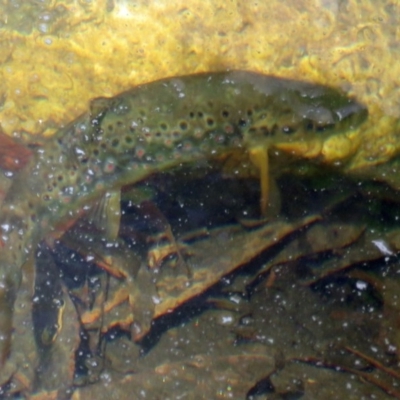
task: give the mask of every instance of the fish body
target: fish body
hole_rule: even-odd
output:
[[[156,172],[237,151],[248,151],[257,147],[268,149],[280,143],[308,142],[335,134],[345,133],[359,125],[368,116],[365,107],[335,89],[309,83],[287,80],[244,71],[220,72],[169,78],[142,85],[112,98],[102,98],[91,101],[90,110],[62,129],[35,149],[29,161],[16,175],[0,210],[0,223],[2,247],[0,253],[0,310],[4,311],[0,323],[0,331],[3,335],[5,345],[9,339],[9,329],[13,303],[20,279],[21,267],[38,243],[63,221],[74,220],[109,190],[137,182]],[[6,356],[7,346],[0,346],[3,363]]]

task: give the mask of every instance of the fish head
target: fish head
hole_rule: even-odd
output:
[[[251,121],[245,132],[244,142],[249,147],[264,145],[269,148],[275,148],[299,157],[314,158],[322,156],[324,145],[328,139],[348,137],[358,130],[360,126],[368,117],[368,110],[363,104],[338,89],[306,82],[275,79],[262,80],[255,75],[250,75],[256,92],[262,92],[265,96],[265,105],[256,105],[252,111]],[[343,158],[350,156],[355,152],[355,146],[344,146],[341,156]]]

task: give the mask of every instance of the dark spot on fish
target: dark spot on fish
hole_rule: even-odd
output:
[[[241,118],[242,119],[239,119],[238,123],[239,127],[243,128],[244,127],[247,125],[247,121],[246,120]]]
[[[180,129],[182,130],[186,130],[188,127],[188,126],[187,122],[183,121],[182,120],[179,124]]]
[[[160,127],[162,130],[167,130],[168,129],[168,125],[166,123],[162,123],[161,122]]]
[[[151,132],[145,132],[144,135],[144,137],[148,138],[152,138],[152,136],[153,136]]]
[[[132,143],[133,140],[132,139],[130,136],[125,136],[125,142],[129,144]]]
[[[93,151],[93,155],[97,157],[99,154],[99,150],[98,149],[94,149]]]
[[[204,115],[203,112],[199,111],[197,114],[199,118],[203,118]]]
[[[189,115],[189,116],[192,120],[195,116],[195,113],[194,112],[190,112]]]
[[[211,109],[214,105],[215,104],[211,101],[208,101],[207,104]]]
[[[156,137],[161,137],[162,136],[161,132],[157,131],[155,134]]]
[[[59,182],[63,181],[63,177],[64,176],[60,175],[57,177],[58,181],[61,181]]]
[[[285,134],[291,134],[295,132],[296,131],[295,128],[294,128],[290,126],[283,126],[282,128],[282,132]]]
[[[57,141],[59,145],[63,145],[63,141],[62,138],[58,138]]]
[[[247,112],[247,116],[251,117],[253,115],[253,111],[250,109],[248,109]]]
[[[117,139],[112,140],[112,144],[111,142],[112,147],[118,147],[119,143],[119,140]]]
[[[112,124],[109,124],[108,127],[108,129],[110,132],[113,131],[114,128]]]
[[[30,218],[32,222],[36,222],[36,215],[35,214],[31,214]]]
[[[107,144],[105,142],[101,142],[100,147],[105,150],[106,148],[107,150]]]
[[[276,124],[273,125],[271,130],[268,130],[268,127],[265,127],[267,133],[264,135],[275,136],[279,131],[279,126]]]
[[[44,201],[49,201],[50,200],[50,196],[48,195],[43,195],[43,197],[42,197]]]
[[[123,122],[119,120],[116,122],[117,126],[121,127],[122,125],[123,127]]]
[[[230,114],[229,111],[225,110],[224,109],[221,113],[221,114],[224,118],[228,118]]]
[[[146,111],[142,109],[140,109],[139,112],[140,115],[144,117],[145,115],[146,117]]]
[[[131,133],[135,133],[135,128],[131,125],[129,128],[129,129]]]
[[[180,132],[176,131],[172,131],[174,132],[172,134],[174,138],[178,138],[182,136],[181,135]]]
[[[267,126],[261,126],[259,129],[262,135],[265,136],[274,136],[276,132],[277,128],[277,125],[275,125],[271,128],[273,129],[270,131]]]
[[[213,126],[214,124],[214,119],[209,117],[206,121],[208,126]]]

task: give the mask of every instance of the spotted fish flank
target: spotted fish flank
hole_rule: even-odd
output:
[[[240,150],[249,151],[264,175],[268,174],[267,159],[268,148],[289,143],[311,143],[335,134],[345,134],[360,124],[368,114],[363,106],[336,90],[323,86],[271,77],[249,72],[234,71],[226,73],[202,74],[165,79],[137,87],[113,98],[96,99],[91,103],[90,111],[59,131],[55,136],[36,148],[27,165],[19,171],[1,208],[0,221],[2,247],[0,255],[0,321],[0,332],[4,339],[0,347],[1,361],[5,361],[9,347],[12,307],[20,279],[21,267],[42,238],[49,234],[59,225],[74,219],[90,208],[91,204],[109,191],[141,180],[155,172]]]

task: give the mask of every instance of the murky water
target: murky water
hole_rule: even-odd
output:
[[[142,398],[236,399],[331,398],[367,399],[400,398],[398,303],[399,284],[398,249],[398,148],[399,75],[397,69],[399,8],[393,2],[369,3],[328,1],[242,2],[131,2],[97,1],[0,2],[0,119],[3,130],[32,151],[41,151],[49,136],[88,109],[89,99],[113,96],[136,85],[165,77],[205,71],[243,69],[331,86],[344,91],[368,107],[368,122],[339,139],[325,141],[316,156],[282,159],[270,150],[270,213],[265,221],[260,218],[260,184],[257,170],[248,158],[235,155],[151,175],[138,185],[124,185],[121,196],[111,196],[88,215],[76,217],[43,240],[23,268],[23,277],[16,299],[12,325],[14,332],[7,362],[1,372],[2,395],[26,399],[33,393],[50,398]],[[17,167],[2,176],[2,198],[20,171]]]

